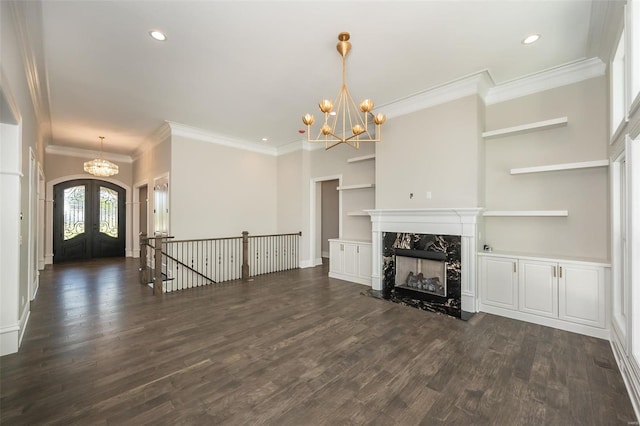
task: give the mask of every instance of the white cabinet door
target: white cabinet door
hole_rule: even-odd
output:
[[[341,242],[335,241],[329,241],[330,249],[330,253],[329,268],[330,272],[341,273],[344,271],[344,263],[343,246]]]
[[[517,260],[513,259],[497,257],[482,257],[481,264],[481,300],[483,304],[514,310],[518,310],[518,293]]]
[[[605,297],[604,274],[603,268],[579,265],[561,264],[559,266],[559,318],[577,323],[599,327],[605,327]]]
[[[357,255],[358,245],[355,243],[343,243],[344,249],[344,274],[348,275],[357,276],[358,272],[358,262]]]
[[[520,311],[537,315],[558,318],[558,293],[557,264],[553,262],[547,262],[528,260],[521,260],[519,263],[519,307]]]
[[[371,280],[372,270],[372,250],[370,244],[358,244],[358,275],[359,277],[367,280]]]

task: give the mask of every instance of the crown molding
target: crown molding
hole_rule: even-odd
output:
[[[392,102],[379,106],[376,110],[378,113],[384,111],[388,118],[392,118],[408,114],[438,105],[450,102],[465,97],[473,95],[477,95],[484,99],[484,98],[495,84],[488,70],[483,70],[478,72],[426,90]]]
[[[164,121],[159,127],[146,137],[142,144],[137,148],[132,157],[134,161],[138,160],[142,155],[168,139],[170,139],[171,133],[171,128],[168,121]]]
[[[606,68],[606,64],[596,57],[589,59],[585,59],[563,65],[529,75],[497,85],[490,89],[485,99],[485,103],[489,105],[567,85],[575,83],[592,78],[605,75]]]
[[[224,136],[214,134],[201,129],[173,122],[167,121],[167,122],[171,129],[171,135],[185,137],[201,141],[258,153],[275,156],[277,155],[277,147],[265,146],[250,142],[234,139]]]
[[[304,151],[314,151],[319,150],[324,148],[323,144],[311,142],[304,140],[299,140],[277,147],[277,154],[278,156],[287,154],[301,150]]]
[[[38,124],[38,130],[43,139],[50,140],[52,135],[48,79],[44,58],[35,51],[34,46],[43,46],[42,40],[33,40],[32,33],[29,29],[31,21],[31,27],[39,24],[39,28],[42,29],[41,3],[37,2],[10,2],[10,8],[15,26],[18,48],[22,58],[25,76]],[[41,68],[37,65],[41,61]],[[38,70],[42,68],[42,75]]]
[[[100,151],[88,150],[79,148],[57,145],[52,145],[50,144],[46,146],[45,151],[47,154],[68,156],[69,157],[85,158],[90,159],[96,158],[100,156]],[[102,157],[108,160],[116,162],[129,163],[133,163],[133,158],[128,155],[103,152]]]

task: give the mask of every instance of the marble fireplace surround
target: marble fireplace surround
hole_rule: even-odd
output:
[[[427,209],[386,209],[366,210],[372,221],[372,289],[381,292],[383,288],[382,272],[383,268],[382,237],[384,232],[393,232],[444,235],[456,235],[461,237],[461,302],[462,310],[469,312],[477,312],[478,303],[477,274],[477,255],[480,238],[482,208],[431,208]]]

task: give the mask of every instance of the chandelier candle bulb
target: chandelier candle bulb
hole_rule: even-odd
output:
[[[326,116],[319,132],[315,137],[311,135],[311,126],[315,122],[312,114],[305,114],[302,118],[303,123],[307,126],[307,142],[325,142],[325,149],[329,149],[343,143],[359,150],[359,142],[380,142],[380,127],[386,119],[384,114],[372,114],[375,105],[372,99],[364,99],[357,107],[353,100],[346,85],[346,57],[351,49],[350,36],[349,32],[342,32],[338,35],[339,43],[335,46],[342,57],[342,86],[334,102],[327,99],[321,100],[318,104],[320,111]],[[368,124],[371,120],[375,125],[375,133],[371,133]]]

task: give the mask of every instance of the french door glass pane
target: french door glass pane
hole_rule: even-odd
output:
[[[100,226],[99,228],[100,232],[110,236],[114,238],[118,238],[118,193],[115,191],[104,187],[100,187],[100,199],[99,214]]]
[[[64,240],[68,240],[77,236],[85,232],[85,185],[78,186],[64,189],[64,221],[63,230]]]

